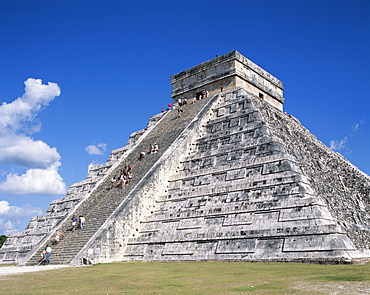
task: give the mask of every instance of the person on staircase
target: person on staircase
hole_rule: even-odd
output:
[[[132,171],[132,167],[130,165],[126,164],[124,168],[122,168],[122,172],[126,179],[126,184],[131,182],[132,178],[133,179],[131,171]]]
[[[75,215],[73,215],[72,219],[71,217],[72,224],[71,231],[74,232],[76,228],[78,219],[77,219]]]
[[[79,216],[79,221],[80,229],[83,230],[84,228],[84,224],[86,220],[84,216]]]
[[[127,179],[126,183],[130,183],[133,179],[133,177],[131,173],[132,172],[128,173]]]
[[[110,189],[111,191],[113,189],[118,179],[115,177],[113,177],[110,181],[111,184]]]
[[[154,153],[154,146],[152,143],[149,148],[149,153],[152,154]]]
[[[48,245],[46,245],[45,252],[46,250],[46,255],[45,259],[47,264],[51,263],[50,262],[50,257],[52,250],[52,248]]]
[[[55,234],[54,243],[55,245],[59,245],[57,244],[61,241],[59,240],[65,236],[58,230],[56,230]]]
[[[128,165],[126,164],[121,170],[121,174],[125,176],[126,178],[128,175]]]
[[[132,169],[132,167],[130,165],[126,164],[124,168],[123,168],[125,172],[123,173],[127,173],[127,175],[131,173]]]
[[[157,143],[155,143],[154,146],[154,153],[157,153],[159,149],[159,147]]]
[[[119,179],[121,186],[121,188],[124,188],[127,182],[127,178],[123,172],[120,176],[120,181]]]
[[[182,112],[183,114],[183,110],[180,108],[178,108],[178,116],[180,119]]]
[[[145,152],[140,152],[138,160],[141,161],[145,156]]]
[[[46,261],[46,251],[44,248],[41,253],[41,258],[38,262],[39,265],[41,265],[45,263]]]

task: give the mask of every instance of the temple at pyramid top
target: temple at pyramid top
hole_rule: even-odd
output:
[[[187,98],[198,97],[203,90],[207,90],[210,96],[221,91],[221,85],[223,90],[240,86],[246,89],[257,96],[266,101],[278,109],[283,111],[283,105],[284,101],[283,94],[283,83],[278,79],[242,55],[237,51],[233,51],[228,53],[171,76],[172,92],[172,97],[175,103],[181,97]]]

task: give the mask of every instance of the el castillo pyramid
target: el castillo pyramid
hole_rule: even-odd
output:
[[[172,93],[175,108],[151,117],[145,129],[132,133],[125,147],[112,151],[106,163],[90,169],[86,180],[72,185],[64,198],[52,201],[45,215],[32,218],[24,232],[12,234],[0,251],[0,263],[37,264],[41,251],[47,243],[52,246],[51,263],[72,265],[121,261],[187,261],[210,260],[237,261],[281,261],[327,263],[360,263],[370,259],[370,178],[338,153],[334,152],[303,127],[297,119],[283,112],[283,83],[235,50],[196,66],[171,77]],[[133,180],[124,187],[111,187],[110,181],[127,164],[132,166]],[[71,219],[73,215],[86,217],[86,228],[71,231]],[[65,236],[58,245],[52,245],[55,229],[61,230]],[[148,154],[149,146],[156,143],[160,147],[158,153]],[[187,98],[187,105],[177,106],[177,100]],[[147,153],[142,160],[137,160],[141,151]]]

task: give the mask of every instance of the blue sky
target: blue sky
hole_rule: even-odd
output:
[[[149,117],[159,112],[170,100],[170,76],[235,49],[284,82],[285,111],[294,116],[319,139],[339,152],[366,173],[370,174],[369,148],[370,144],[369,90],[370,72],[370,2],[361,0],[343,1],[338,0],[222,1],[190,1],[60,0],[0,0],[0,142],[0,234],[22,231],[32,216],[44,214],[51,200],[63,197],[66,189],[72,184],[86,178],[88,165],[105,163],[111,150],[124,146],[130,134],[145,127]]]

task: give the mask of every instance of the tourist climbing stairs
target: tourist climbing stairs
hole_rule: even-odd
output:
[[[104,180],[76,210],[73,214],[77,217],[82,216],[86,218],[85,226],[83,230],[77,226],[75,231],[71,231],[71,215],[57,228],[65,235],[56,246],[53,241],[54,236],[42,245],[31,257],[26,263],[28,265],[37,265],[40,258],[40,254],[47,244],[52,246],[51,264],[69,264],[77,255],[84,246],[101,227],[108,218],[129,194],[132,190],[166,151],[197,114],[202,110],[205,105],[212,98],[207,98],[192,104],[188,104],[180,108],[183,110],[180,117],[177,109],[168,111],[165,115],[142,141],[137,144],[127,156],[123,159],[112,173],[106,176]],[[110,179],[120,174],[121,169],[128,163],[132,167],[132,181],[123,188],[118,186],[112,189]],[[155,143],[159,146],[159,152],[152,154],[148,154],[149,146]],[[144,151],[147,155],[140,161],[138,160],[139,154]]]

